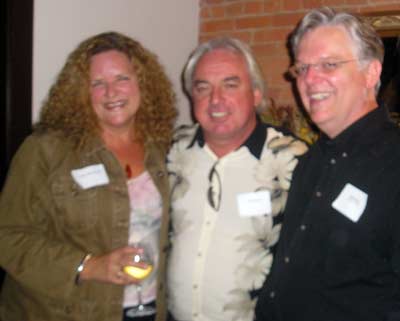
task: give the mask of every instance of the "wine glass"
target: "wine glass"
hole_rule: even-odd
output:
[[[130,275],[136,279],[142,281],[150,276],[154,265],[152,253],[150,244],[142,241],[141,242],[133,243],[133,246],[140,250],[133,257],[133,264],[124,267],[124,272]],[[138,305],[130,309],[125,314],[130,317],[140,317],[155,314],[156,311],[154,307],[148,306],[143,305],[142,300],[142,288],[140,281],[136,286],[138,298]]]

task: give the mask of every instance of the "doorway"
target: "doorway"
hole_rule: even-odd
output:
[[[1,33],[4,51],[2,56],[1,73],[1,97],[0,120],[0,188],[2,187],[12,158],[17,149],[27,135],[31,133],[32,77],[32,64],[33,12],[33,8],[34,0],[17,1],[9,0],[1,1],[2,35]],[[0,286],[4,277],[4,272],[0,268]]]

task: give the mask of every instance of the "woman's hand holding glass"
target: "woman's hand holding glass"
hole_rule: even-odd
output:
[[[141,281],[145,279],[149,276],[153,269],[153,261],[148,249],[144,243],[144,245],[140,243],[137,243],[132,246],[137,249],[137,253],[135,253],[131,261],[128,265],[124,266],[123,271],[135,279]]]
[[[141,281],[143,281],[150,276],[154,266],[153,258],[154,258],[153,252],[150,243],[142,239],[140,242],[133,243],[134,248],[138,250],[134,256],[132,262],[128,265],[124,267],[124,272],[132,277],[136,280],[141,280],[136,283],[137,289],[138,301],[138,305],[132,308],[127,311],[127,315],[131,317],[140,317],[155,314],[155,308],[150,306],[145,306],[142,301],[142,290]]]
[[[140,282],[145,277],[139,273],[135,276],[132,272],[131,274],[124,273],[124,269],[127,268],[145,271],[149,269],[148,265],[142,261],[135,262],[135,258],[142,256],[143,250],[137,247],[131,246],[126,246],[114,250],[108,254],[92,257],[87,261],[83,270],[80,274],[80,279],[82,282],[91,280],[100,282],[117,284],[118,285],[127,285]],[[150,272],[146,274],[150,274]]]

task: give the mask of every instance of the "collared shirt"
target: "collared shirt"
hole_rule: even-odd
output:
[[[169,156],[170,163],[168,169],[179,177],[179,184],[173,189],[172,212],[172,250],[169,258],[168,275],[168,287],[169,307],[176,320],[226,321],[233,320],[235,316],[243,312],[242,320],[252,320],[255,301],[250,298],[249,291],[260,288],[269,270],[272,258],[270,248],[278,238],[279,228],[273,228],[272,215],[263,215],[255,217],[246,217],[238,208],[238,196],[267,188],[272,183],[262,177],[268,177],[272,180],[275,174],[260,176],[260,163],[265,164],[267,156],[271,156],[271,167],[274,160],[271,149],[267,147],[269,141],[283,136],[279,131],[260,123],[241,147],[221,158],[217,157],[204,142],[201,131],[194,129],[184,145],[179,147],[180,140],[174,145]],[[212,185],[215,204],[210,201],[210,189]],[[265,249],[261,245],[262,239],[270,237],[270,242],[265,240]]]
[[[352,125],[334,139],[322,137],[301,160],[294,174],[293,182],[284,216],[283,228],[272,270],[260,295],[256,310],[257,321],[369,321],[400,320],[399,274],[400,266],[400,130],[389,121],[384,108],[377,108]]]

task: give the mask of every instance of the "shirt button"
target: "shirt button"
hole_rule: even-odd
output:
[[[198,317],[198,313],[193,313],[193,317],[196,318]]]
[[[321,197],[322,195],[323,194],[319,191],[317,191],[316,194],[317,197]]]
[[[346,152],[343,152],[342,155],[343,158],[346,158],[348,156]]]
[[[271,291],[269,295],[272,300],[275,296],[275,292],[273,291]]]
[[[304,231],[306,230],[306,225],[302,224],[300,227],[301,230]]]
[[[199,251],[197,254],[198,257],[201,257],[202,255],[201,251],[200,253]]]
[[[336,160],[332,158],[330,161],[331,164],[336,164]]]
[[[290,262],[290,258],[289,257],[285,257],[284,260],[285,263],[289,263]]]

